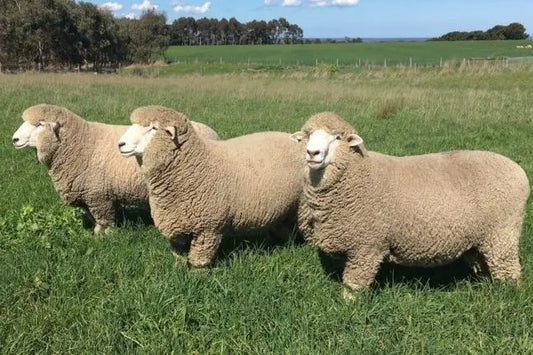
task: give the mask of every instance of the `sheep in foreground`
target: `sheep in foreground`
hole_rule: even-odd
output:
[[[148,190],[140,175],[140,168],[134,159],[125,159],[117,152],[116,142],[129,126],[110,125],[93,122],[88,122],[65,108],[52,105],[42,104],[28,108],[22,115],[24,122],[13,135],[12,141],[16,148],[36,147],[38,160],[46,165],[54,186],[63,201],[69,205],[84,207],[95,221],[94,233],[109,232],[114,227],[116,207],[140,203],[147,206]],[[215,133],[203,125],[205,130]]]
[[[482,257],[483,264],[493,280],[518,280],[521,274],[518,252],[518,247],[529,190],[529,183],[525,173],[516,163],[500,155],[484,151],[459,151],[415,156],[397,157],[366,151],[362,140],[350,125],[333,113],[322,113],[311,116],[300,131],[291,136],[294,140],[306,142],[306,155],[307,165],[304,169],[304,184],[302,201],[299,213],[299,226],[307,240],[327,254],[341,256],[345,259],[343,278],[345,297],[351,297],[353,292],[370,286],[383,260],[407,266],[434,266],[453,262],[468,250]]]
[[[176,251],[182,251],[190,244],[188,259],[190,266],[202,267],[211,264],[223,236],[230,233],[243,232],[262,227],[281,228],[296,225],[296,213],[301,190],[301,170],[303,165],[298,158],[298,145],[288,139],[289,134],[278,132],[266,132],[247,135],[225,141],[213,141],[201,140],[188,118],[184,114],[159,106],[149,106],[136,109],[131,115],[132,126],[122,137],[119,145],[124,155],[142,156],[141,173],[148,185],[151,214],[156,226],[171,242]]]

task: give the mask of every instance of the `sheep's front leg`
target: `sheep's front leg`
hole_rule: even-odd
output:
[[[104,202],[97,204],[87,205],[87,209],[93,217],[95,221],[94,233],[97,234],[104,233],[106,234],[114,230],[115,224],[115,215],[116,211],[114,202]]]
[[[204,267],[208,266],[212,263],[219,246],[222,239],[222,235],[218,233],[212,232],[202,232],[192,239],[188,259],[189,264],[195,267]]]
[[[355,252],[348,253],[343,274],[343,285],[344,283],[343,295],[344,299],[350,300],[353,299],[357,292],[368,288],[373,281],[379,269],[380,265],[385,255],[372,250],[359,250]]]

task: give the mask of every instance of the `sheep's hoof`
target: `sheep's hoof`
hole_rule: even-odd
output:
[[[349,303],[354,303],[359,301],[360,297],[360,291],[356,291],[352,290],[347,287],[343,287],[342,296],[344,300],[345,301]]]
[[[211,265],[211,261],[199,260],[193,260],[189,258],[188,261],[188,266],[191,268],[205,268],[210,266]]]
[[[94,234],[103,234],[107,235],[112,233],[115,231],[115,227],[110,225],[107,226],[99,224],[95,224],[97,225],[94,228]]]
[[[182,266],[187,265],[187,255],[182,253],[177,253],[173,251],[172,253],[174,258],[175,263],[175,267],[179,267]]]
[[[102,234],[104,231],[104,227],[102,225],[98,224],[96,224],[96,226],[94,228],[94,234],[99,235],[97,234]]]

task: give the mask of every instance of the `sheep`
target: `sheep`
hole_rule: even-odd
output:
[[[349,299],[370,285],[383,260],[401,265],[426,267],[447,264],[459,258],[466,252],[465,256],[476,255],[493,280],[519,280],[521,273],[518,252],[518,247],[529,190],[529,183],[525,173],[518,164],[503,156],[488,151],[456,151],[415,156],[395,157],[365,150],[362,139],[348,123],[334,113],[325,112],[311,116],[300,131],[290,136],[293,140],[306,142],[303,195],[298,214],[299,227],[306,240],[328,255],[342,257],[345,262],[343,273],[344,296]]]
[[[121,138],[119,145],[125,157],[134,154],[142,157],[141,173],[149,187],[149,201],[153,220],[160,232],[169,239],[175,253],[183,252],[189,247],[188,264],[193,267],[206,267],[212,263],[223,236],[265,227],[273,229],[296,225],[296,213],[302,186],[299,174],[303,165],[298,158],[298,145],[290,141],[288,133],[266,132],[251,134],[223,141],[202,141],[186,115],[161,106],[148,106],[136,109],[131,115],[132,126]]]
[[[138,204],[147,206],[148,190],[140,175],[140,169],[134,159],[123,159],[116,150],[116,141],[126,130],[128,126],[110,125],[87,121],[65,108],[53,105],[41,104],[26,109],[22,115],[23,123],[13,135],[12,142],[17,149],[28,147],[36,148],[39,162],[45,164],[55,189],[66,204],[83,207],[95,221],[94,233],[109,232],[114,228],[116,211],[118,205],[131,205]],[[217,135],[206,126],[201,127],[212,136]]]

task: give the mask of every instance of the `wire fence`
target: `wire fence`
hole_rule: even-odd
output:
[[[185,64],[216,64],[223,65],[225,64],[243,66],[267,66],[271,67],[280,66],[312,66],[331,65],[339,67],[369,68],[374,67],[438,67],[471,66],[475,67],[484,66],[508,66],[514,64],[528,64],[533,63],[533,56],[526,57],[506,57],[484,58],[459,58],[447,59],[443,58],[423,59],[412,58],[404,59],[391,59],[385,58],[380,60],[356,58],[357,59],[335,58],[309,58],[303,59],[267,58],[260,59],[256,58],[240,58],[222,57],[214,58],[198,57],[194,58],[190,57],[179,57],[165,58],[166,63]]]

